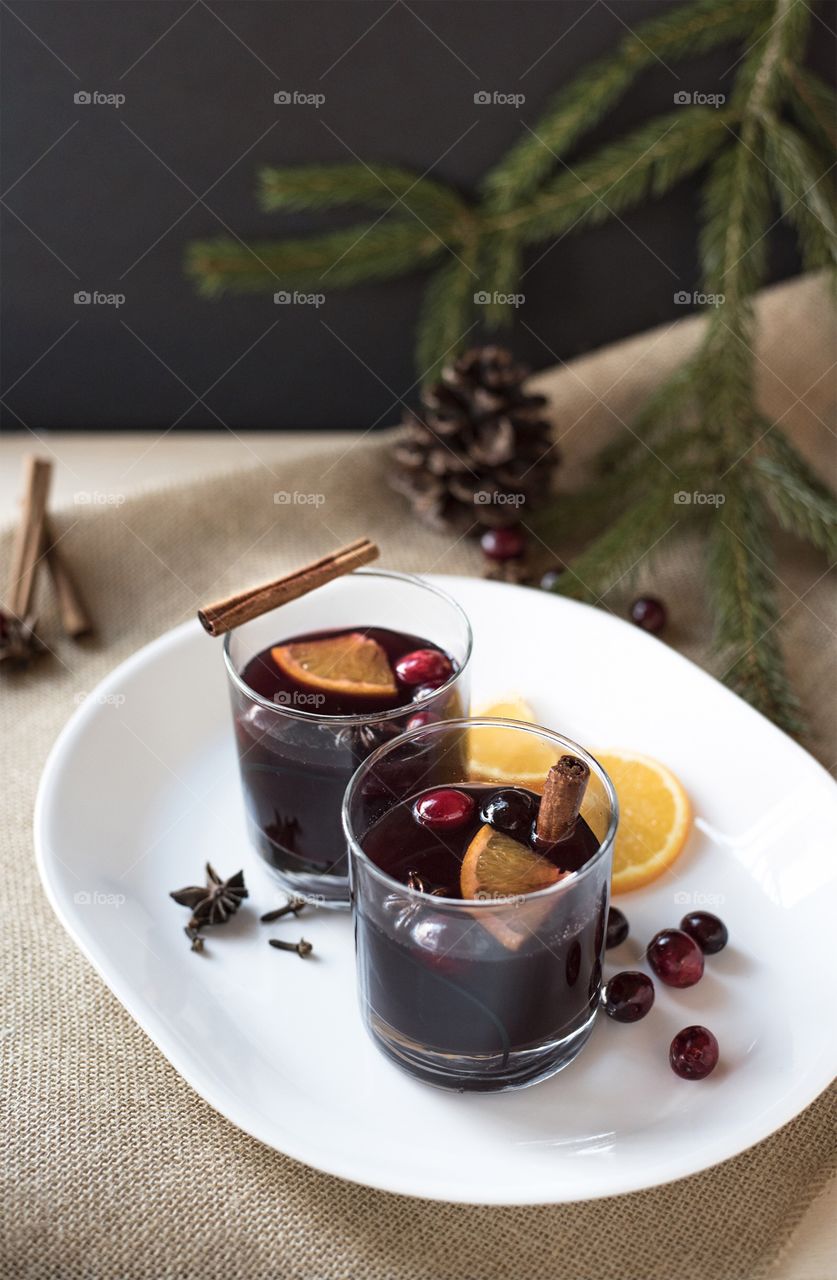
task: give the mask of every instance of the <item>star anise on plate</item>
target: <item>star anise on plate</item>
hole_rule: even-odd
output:
[[[208,862],[206,868],[207,882],[205,886],[188,886],[169,894],[179,904],[190,908],[193,914],[186,929],[197,930],[206,925],[224,924],[237,911],[242,901],[249,896],[244,883],[243,871],[239,871],[227,879],[223,880]]]

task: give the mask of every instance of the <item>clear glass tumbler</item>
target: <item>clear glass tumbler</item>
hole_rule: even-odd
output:
[[[342,812],[349,849],[360,1003],[363,1021],[378,1047],[394,1062],[421,1080],[447,1089],[489,1091],[521,1087],[546,1078],[569,1064],[589,1038],[599,1005],[613,843],[619,817],[614,789],[605,771],[584,749],[563,736],[534,725],[507,720],[463,719],[419,728],[379,748],[362,763],[348,787]],[[568,877],[537,892],[503,896],[457,897],[463,850],[450,834],[435,860],[436,887],[409,871],[412,845],[426,849],[407,800],[431,787],[469,787],[478,800],[513,782],[470,763],[497,757],[498,744],[509,761],[517,755],[525,735],[546,745],[554,760],[569,753],[587,763],[591,773],[580,812],[592,856]],[[407,884],[387,873],[380,863],[397,868]]]
[[[228,633],[224,646],[249,834],[254,847],[288,892],[328,906],[348,906],[347,856],[340,818],[342,798],[350,777],[371,751],[402,733],[410,719],[420,712],[423,720],[440,720],[467,713],[471,629],[465,613],[449,595],[422,579],[390,571],[363,569],[335,580]],[[430,641],[452,658],[456,672],[441,688],[421,700],[388,711],[347,715],[320,715],[316,695],[277,693],[274,701],[251,688],[243,677],[252,658],[294,637],[338,630],[366,631],[376,627]]]

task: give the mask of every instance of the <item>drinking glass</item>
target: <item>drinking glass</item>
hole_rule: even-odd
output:
[[[584,749],[555,731],[514,721],[471,718],[419,728],[376,750],[359,766],[344,796],[343,820],[350,853],[350,879],[356,926],[356,952],[361,1014],[366,1027],[382,1053],[418,1079],[450,1090],[493,1091],[524,1086],[548,1077],[569,1064],[588,1040],[599,1007],[613,845],[618,819],[616,795],[606,772]],[[469,761],[488,758],[479,740],[490,733],[495,755],[498,741],[513,755],[524,735],[547,745],[555,760],[568,753],[586,762],[591,774],[580,812],[600,845],[580,871],[535,893],[472,899],[432,895],[391,878],[369,855],[370,829],[393,806],[431,787],[491,783],[508,788],[514,779],[482,771],[474,778]],[[402,845],[409,851],[410,824],[405,820]]]
[[[363,569],[334,580],[227,633],[224,646],[249,836],[256,850],[288,893],[328,906],[348,906],[347,857],[340,819],[341,804],[347,783],[359,764],[378,746],[403,732],[409,719],[419,711],[437,720],[466,713],[472,636],[468,619],[458,604],[443,591],[418,577],[379,569]],[[362,631],[376,627],[421,636],[446,652],[457,667],[452,677],[433,694],[420,702],[381,712],[346,715],[319,715],[315,696],[282,694],[282,702],[270,700],[249,687],[242,675],[253,656],[293,636],[343,629]]]

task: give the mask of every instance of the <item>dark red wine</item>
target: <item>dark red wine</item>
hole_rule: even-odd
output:
[[[361,841],[365,855],[392,878],[428,896],[400,895],[396,889],[376,907],[374,920],[358,903],[357,943],[363,998],[368,1002],[373,1033],[393,1057],[392,1045],[420,1045],[449,1061],[480,1058],[487,1063],[482,1084],[452,1078],[448,1087],[491,1088],[492,1063],[501,1074],[511,1055],[565,1040],[586,1029],[599,1002],[608,885],[556,894],[536,910],[529,908],[523,918],[537,923],[515,935],[492,923],[480,907],[470,914],[434,906],[434,895],[464,900],[460,883],[463,860],[476,835],[487,825],[533,850],[532,831],[540,797],[523,789],[467,784],[414,795],[390,808],[374,822]],[[539,855],[561,871],[579,871],[596,854],[600,843],[581,817],[569,837]],[[444,794],[464,796],[468,803],[440,800],[428,817],[431,799]],[[422,1075],[422,1066],[411,1066],[415,1074]],[[424,1077],[439,1084],[437,1073]]]
[[[456,664],[441,649],[420,637],[381,628],[315,632],[282,640],[252,658],[240,673],[247,686],[277,709],[267,708],[234,691],[234,711],[241,772],[248,816],[260,854],[300,893],[315,891],[309,877],[346,877],[346,844],[339,815],[347,783],[358,765],[379,745],[403,732],[413,716],[420,713],[424,720],[444,719],[462,713],[456,691],[438,692],[456,672]],[[377,688],[372,680],[355,693],[340,664],[356,660],[356,652],[371,650],[376,667],[368,673],[389,686]],[[335,659],[322,660],[323,649],[309,646],[346,639],[348,650],[337,649]],[[293,663],[312,653],[320,655],[314,664],[299,668],[303,678],[295,678]],[[346,898],[346,888],[335,885],[335,899]],[[362,721],[325,719],[321,717],[368,717]],[[405,658],[411,659],[404,680],[399,676]],[[402,715],[384,715],[403,708]]]

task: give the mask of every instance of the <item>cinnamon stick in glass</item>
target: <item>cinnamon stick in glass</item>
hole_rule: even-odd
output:
[[[574,756],[564,755],[549,769],[536,823],[535,838],[536,846],[550,846],[564,839],[572,832],[579,814],[590,775],[590,770],[586,763]]]
[[[246,590],[204,607],[198,613],[198,618],[205,630],[212,636],[219,636],[279,606],[303,595],[378,558],[380,549],[367,538],[361,538],[311,563],[260,586]]]

